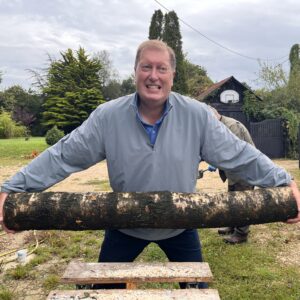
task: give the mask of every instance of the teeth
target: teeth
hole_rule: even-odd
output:
[[[162,87],[155,85],[147,85],[147,88],[152,89],[159,89]]]

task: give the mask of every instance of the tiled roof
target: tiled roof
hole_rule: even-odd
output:
[[[207,96],[212,92],[217,89],[221,87],[221,86],[232,78],[234,77],[232,76],[229,77],[219,82],[214,84],[208,88],[203,92],[200,94],[199,94],[197,98],[200,100],[204,99]]]
[[[214,91],[217,90],[223,85],[227,82],[231,80],[233,80],[237,82],[240,85],[246,90],[250,91],[250,93],[254,94],[256,98],[257,99],[261,101],[263,100],[258,96],[249,88],[245,85],[233,77],[235,76],[231,76],[219,82],[214,84],[206,89],[204,92],[200,93],[197,97],[197,99],[201,101],[203,100],[210,94]]]

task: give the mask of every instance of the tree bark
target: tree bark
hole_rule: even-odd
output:
[[[138,193],[117,193],[113,192],[85,193],[46,192],[42,193],[10,193],[4,205],[4,222],[8,228],[17,231],[34,229],[39,230],[50,230],[54,229],[69,230],[91,230],[113,228],[119,229],[130,228],[208,228],[228,226],[240,226],[283,221],[297,216],[297,205],[289,187],[285,187],[281,188],[258,189],[253,191],[213,193],[182,193],[160,192]]]

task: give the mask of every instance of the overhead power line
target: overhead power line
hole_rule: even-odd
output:
[[[284,64],[289,61],[289,58],[286,59],[280,63],[279,63],[274,67],[277,67]]]
[[[269,59],[270,58],[264,58],[254,57],[246,55],[227,47],[211,38],[204,34],[194,27],[188,23],[184,20],[179,17],[178,16],[179,21],[206,39],[212,43],[225,50],[239,56],[250,60],[254,60],[259,61],[257,60],[264,61],[272,61],[281,60],[289,56],[288,55],[288,54],[281,57]],[[154,0],[155,2],[167,11],[170,12],[170,9],[169,9],[157,0]]]

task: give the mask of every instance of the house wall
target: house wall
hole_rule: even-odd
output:
[[[249,129],[249,123],[245,114],[242,109],[244,98],[243,100],[243,95],[245,88],[239,83],[234,80],[230,80],[223,85],[212,95],[207,96],[205,100],[206,103],[214,107],[220,114],[236,119],[242,123]],[[220,102],[220,97],[221,93],[226,90],[235,90],[239,95],[239,99],[240,99],[238,103],[227,103],[227,104]]]

